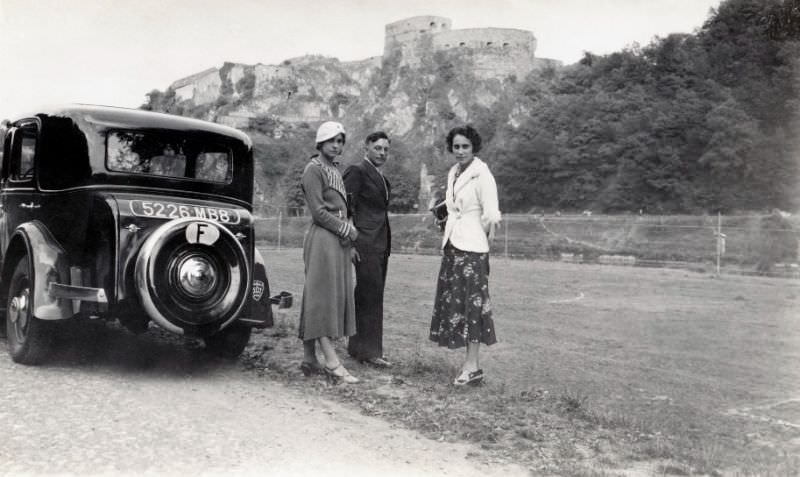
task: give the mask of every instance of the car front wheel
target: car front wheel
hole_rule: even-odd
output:
[[[6,325],[9,352],[13,361],[23,364],[32,365],[40,363],[51,349],[53,340],[53,334],[52,323],[37,319],[33,315],[33,305],[32,300],[33,288],[33,280],[30,274],[28,257],[24,256],[18,261],[11,278],[7,292],[7,302]]]

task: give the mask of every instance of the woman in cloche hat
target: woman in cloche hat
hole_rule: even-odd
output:
[[[305,267],[305,282],[300,314],[299,335],[304,345],[304,358],[300,368],[305,375],[324,374],[333,382],[356,383],[360,381],[348,372],[339,360],[333,344],[334,339],[354,335],[356,330],[355,317],[353,268],[351,262],[354,244],[358,233],[348,218],[346,192],[341,173],[333,162],[342,152],[346,137],[344,127],[339,123],[330,121],[322,124],[316,132],[316,148],[319,153],[314,155],[304,169],[301,182],[304,195],[312,220],[304,240],[303,256]],[[325,362],[324,366],[318,361],[315,343],[319,343]]]

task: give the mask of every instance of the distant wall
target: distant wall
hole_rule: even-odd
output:
[[[431,16],[418,16],[385,25],[384,59],[398,52],[402,55],[400,64],[414,67],[419,65],[423,57],[436,51],[457,51],[462,48],[474,58],[476,76],[484,78],[503,78],[512,75],[523,76],[534,69],[534,58],[537,45],[537,41],[532,32],[518,29],[492,28],[451,29],[451,20],[445,17]]]
[[[475,65],[474,72],[477,77],[484,78],[504,78],[513,75],[520,77],[527,75],[534,67],[534,55],[536,47],[536,39],[531,32],[522,30],[493,28],[473,29],[454,30],[443,32],[433,36],[433,50],[457,52],[463,50],[471,54]]]
[[[192,100],[197,104],[201,104],[200,100],[207,100],[203,102],[210,102],[216,100],[216,97],[208,101],[208,96],[216,83],[216,91],[221,84],[221,80],[219,76],[219,70],[216,68],[210,68],[203,71],[178,80],[174,82],[170,85],[170,89],[174,90],[179,100]]]
[[[220,90],[222,83],[218,70],[197,79],[195,83],[195,88],[193,98],[194,103],[198,105],[210,103],[216,101],[220,94]]]
[[[497,28],[475,28],[467,29],[452,30],[436,34],[433,38],[433,48],[438,49],[445,49],[461,47],[466,47],[477,49],[496,50],[500,48],[523,51],[533,57],[537,42],[532,32],[524,30]]]

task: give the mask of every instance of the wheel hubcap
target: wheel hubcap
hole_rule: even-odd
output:
[[[214,266],[208,260],[203,257],[197,256],[192,256],[181,263],[178,267],[178,272],[179,282],[185,292],[193,298],[202,298],[214,291],[217,281],[217,272]]]
[[[19,291],[18,295],[12,298],[8,312],[8,317],[13,326],[13,330],[17,339],[21,341],[24,340],[28,323],[29,311],[29,288],[24,288]]]

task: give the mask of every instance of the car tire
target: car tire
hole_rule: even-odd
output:
[[[252,329],[248,326],[243,325],[239,323],[234,323],[228,327],[210,336],[204,338],[206,350],[217,356],[229,359],[236,359],[241,355],[249,341]]]
[[[247,253],[234,235],[225,227],[207,219],[183,218],[165,223],[151,233],[139,250],[134,269],[136,292],[147,315],[161,327],[178,334],[193,334],[203,327],[218,328],[234,321],[246,304],[252,282]],[[214,268],[218,271],[219,285],[210,296],[202,298],[190,296],[173,284],[180,282],[179,264],[185,257],[201,257],[207,262],[215,264]],[[216,231],[218,236],[213,243],[197,243],[188,239],[187,229],[194,224],[202,224]]]
[[[9,353],[13,361],[21,364],[32,365],[41,363],[52,348],[54,335],[52,323],[38,319],[33,316],[33,310],[31,299],[34,282],[30,274],[29,262],[28,257],[24,256],[17,263],[8,285],[7,294],[6,330]]]

